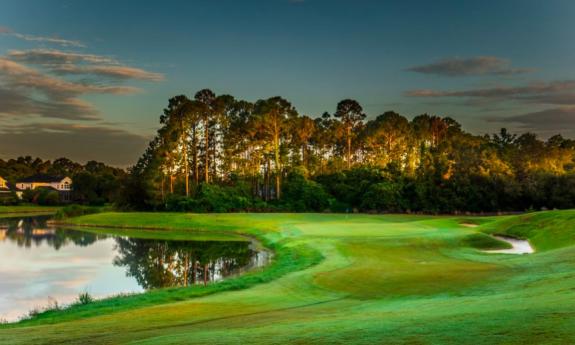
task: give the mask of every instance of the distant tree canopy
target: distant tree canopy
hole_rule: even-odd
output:
[[[121,187],[126,176],[125,170],[108,166],[101,162],[89,161],[83,165],[72,161],[66,158],[60,158],[53,161],[27,156],[6,160],[0,160],[0,175],[7,180],[13,190],[17,180],[34,175],[43,174],[58,176],[67,176],[72,178],[72,202],[96,205],[113,202],[118,199],[118,195],[121,191]],[[37,190],[24,193],[24,201],[33,201],[43,204],[58,204],[58,193],[47,190]]]
[[[122,206],[137,209],[223,212],[238,210],[343,211],[391,211],[395,212],[520,211],[532,208],[575,208],[575,141],[556,135],[544,142],[531,133],[513,135],[503,128],[499,134],[479,136],[466,133],[454,119],[422,114],[410,120],[394,112],[386,112],[368,121],[360,104],[349,98],[338,103],[332,116],[328,112],[317,118],[299,114],[290,102],[280,97],[274,97],[252,103],[205,89],[196,93],[193,99],[182,95],[171,98],[160,117],[161,127],[144,154],[130,172],[119,201]]]

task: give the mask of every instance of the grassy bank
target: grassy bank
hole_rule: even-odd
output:
[[[61,313],[46,315],[24,324],[3,326],[0,330],[0,343],[12,344],[75,343],[91,344],[110,343],[169,344],[192,343],[269,343],[428,343],[469,344],[492,343],[567,343],[575,341],[575,246],[575,211],[557,211],[505,217],[469,218],[393,215],[382,216],[303,214],[227,214],[211,215],[132,213],[108,213],[89,215],[69,220],[79,225],[113,226],[113,232],[136,231],[121,228],[139,227],[143,236],[184,237],[192,231],[241,233],[256,237],[279,253],[276,262],[266,270],[241,277],[206,293],[193,289],[168,289],[126,298],[116,298]],[[482,249],[500,248],[504,245],[484,233],[497,233],[529,238],[539,252],[521,256],[483,253]]]
[[[49,206],[27,205],[23,205],[19,206],[0,206],[0,217],[4,218],[19,217],[25,216],[44,215],[54,214],[62,208],[58,206]]]
[[[58,211],[60,207],[45,206],[31,205],[24,205],[20,206],[0,206],[0,216],[3,216],[11,214],[16,214],[37,213],[54,213]]]

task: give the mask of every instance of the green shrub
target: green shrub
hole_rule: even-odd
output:
[[[293,173],[289,175],[284,187],[281,202],[288,210],[298,212],[319,211],[323,211],[329,208],[333,198],[326,192],[322,185],[313,181],[307,179],[299,174]]]
[[[91,303],[94,302],[94,298],[87,292],[82,292],[84,293],[80,293],[77,299],[76,304],[82,305],[86,305]]]
[[[169,195],[166,199],[165,208],[167,211],[184,212],[213,212],[218,213],[240,211],[248,210],[252,208],[254,204],[253,198],[251,196],[249,190],[242,185],[229,186],[225,185],[206,184],[202,184],[196,194],[192,197],[188,197],[177,195]]]
[[[393,212],[400,212],[406,209],[405,204],[407,203],[403,200],[402,193],[402,189],[400,184],[392,182],[381,182],[371,186],[365,194],[364,199],[361,205],[361,209],[366,210]]]
[[[39,205],[48,206],[55,206],[59,204],[60,202],[60,197],[58,192],[53,190],[47,189],[40,189],[37,198],[37,202]]]
[[[102,208],[78,205],[70,205],[65,207],[64,207],[57,211],[55,215],[55,219],[61,220],[63,219],[81,216],[91,214],[102,212]]]

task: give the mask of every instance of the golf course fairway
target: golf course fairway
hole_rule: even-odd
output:
[[[308,344],[328,343],[351,344],[575,344],[575,210],[540,212],[514,216],[476,217],[394,215],[276,214],[101,213],[66,220],[91,231],[140,232],[145,236],[183,239],[196,231],[220,233],[231,232],[255,237],[276,252],[274,262],[266,268],[207,287],[180,288],[152,291],[140,295],[112,298],[64,310],[48,312],[16,324],[0,324],[0,344],[280,344],[285,343]],[[495,240],[489,233],[528,239],[536,253],[521,255],[485,253],[486,250],[507,248],[508,244]],[[91,226],[110,227],[101,231]]]

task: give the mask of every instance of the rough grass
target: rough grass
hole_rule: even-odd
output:
[[[146,236],[185,236],[190,229],[221,233],[225,231],[259,237],[266,245],[295,256],[281,258],[266,271],[254,273],[270,275],[252,284],[216,288],[218,293],[194,296],[191,291],[182,292],[181,300],[157,296],[171,294],[170,289],[156,291],[135,297],[113,299],[114,306],[108,301],[92,304],[89,312],[72,310],[19,325],[0,326],[0,343],[13,344],[77,343],[92,344],[271,343],[342,343],[363,344],[386,343],[431,344],[512,344],[538,343],[562,344],[575,342],[575,239],[574,210],[513,216],[482,218],[476,228],[461,226],[471,218],[412,216],[391,216],[295,214],[238,214],[226,215],[158,214],[99,214],[73,219],[77,224],[145,227]],[[497,233],[530,239],[539,252],[531,255],[486,254],[480,250],[500,245],[481,233]],[[109,231],[134,231],[117,229]]]
[[[51,214],[57,212],[61,207],[44,206],[32,205],[24,205],[20,206],[0,206],[0,217],[18,216],[36,214]]]
[[[522,239],[528,239],[533,246],[538,250],[548,250],[571,246],[575,244],[575,232],[573,229],[575,225],[575,210],[566,210],[562,211],[551,211],[530,213],[513,217],[506,217],[486,225],[481,229],[488,233],[506,235]]]

